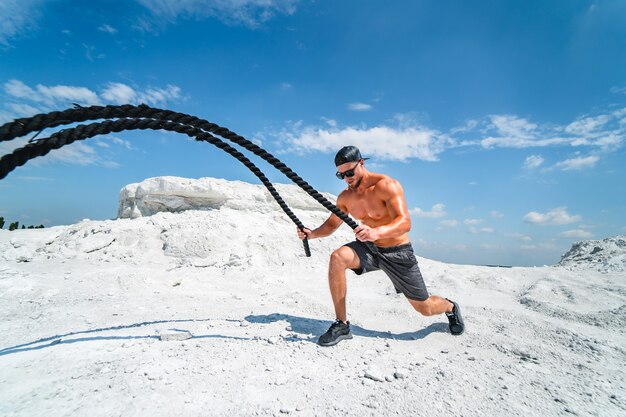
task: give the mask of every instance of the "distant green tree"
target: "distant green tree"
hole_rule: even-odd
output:
[[[5,221],[4,217],[0,217],[0,229],[2,229],[4,227]]]
[[[21,229],[25,229],[26,228],[25,225],[22,225]]]
[[[15,230],[19,228],[19,222],[15,222],[11,223],[9,227],[9,231],[11,231]]]

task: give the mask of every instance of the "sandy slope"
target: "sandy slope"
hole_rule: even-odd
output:
[[[196,415],[221,416],[278,415],[371,415],[488,416],[569,415],[626,416],[625,369],[626,285],[623,274],[556,267],[528,268],[494,268],[445,264],[420,258],[421,268],[431,292],[455,299],[461,304],[467,325],[465,336],[452,337],[443,317],[424,318],[411,309],[383,274],[349,275],[349,311],[355,338],[328,349],[314,343],[334,318],[326,281],[326,260],[332,249],[352,237],[348,227],[329,239],[312,241],[313,258],[305,258],[293,226],[282,212],[224,209],[160,214],[131,220],[85,221],[73,226],[0,233],[0,416],[63,416]],[[319,223],[327,213],[301,209],[297,213],[308,226]],[[160,335],[182,335],[186,332],[194,336],[184,341],[160,341]]]

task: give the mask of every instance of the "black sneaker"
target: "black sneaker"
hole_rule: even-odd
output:
[[[459,305],[455,302],[448,299],[446,299],[454,305],[452,313],[445,313],[449,321],[449,328],[452,335],[459,335],[463,334],[464,330],[464,323],[461,314]]]
[[[337,319],[324,334],[319,337],[318,344],[322,346],[331,346],[335,345],[342,340],[347,339],[352,339],[352,335],[350,331],[350,327],[349,322],[345,323]]]

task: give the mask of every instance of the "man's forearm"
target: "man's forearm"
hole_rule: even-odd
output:
[[[397,237],[409,232],[411,227],[411,223],[409,219],[403,218],[401,217],[396,219],[392,222],[386,225],[380,226],[375,229],[379,235],[379,239],[390,238]]]
[[[309,236],[310,239],[321,238],[326,237],[332,234],[333,233],[335,229],[331,228],[324,224],[319,227],[311,231],[311,233]]]

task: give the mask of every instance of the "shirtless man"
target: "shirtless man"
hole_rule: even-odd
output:
[[[426,316],[445,313],[449,321],[450,332],[454,335],[461,335],[465,329],[458,304],[454,302],[435,295],[429,295],[421,275],[408,235],[411,224],[402,186],[399,182],[385,175],[368,171],[365,167],[359,149],[353,146],[346,146],[339,151],[335,157],[336,175],[339,179],[345,180],[348,186],[338,197],[337,204],[338,208],[362,222],[354,231],[357,240],[346,244],[332,253],[329,266],[329,286],[334,305],[336,319],[327,332],[320,336],[318,343],[323,346],[332,346],[345,339],[351,339],[350,324],[347,320],[346,305],[346,270],[351,268],[357,275],[381,269],[388,275],[398,293],[403,293],[415,310]],[[341,225],[342,220],[333,213],[323,224],[314,230],[306,229],[298,230],[299,239],[313,239],[329,236]]]

